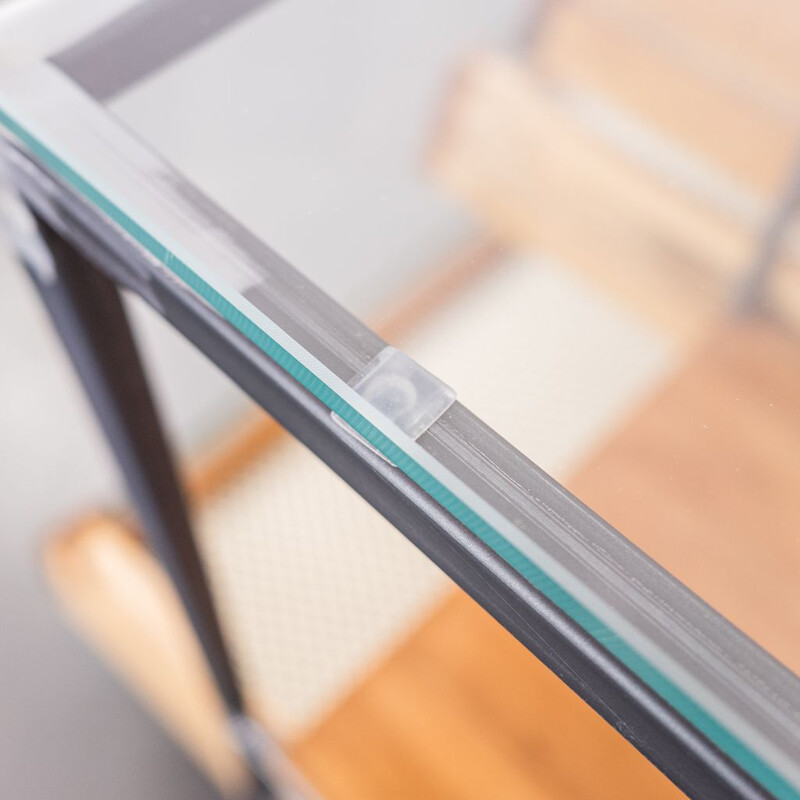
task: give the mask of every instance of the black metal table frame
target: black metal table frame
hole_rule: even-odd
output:
[[[32,160],[26,158],[27,169],[13,169],[14,184],[34,216],[49,257],[21,255],[61,337],[121,468],[134,506],[152,546],[171,577],[190,618],[229,714],[238,744],[265,797],[274,793],[255,739],[248,732],[246,710],[191,531],[184,499],[120,298],[119,285],[141,296],[296,438],[317,455],[692,798],[769,798],[769,794],[638,678],[407,477],[343,429],[320,402],[186,287],[159,274],[145,284],[137,281],[144,257],[141,250]]]
[[[577,623],[405,475],[332,420],[330,410],[188,288],[164,270],[153,270],[149,256],[129,237],[21,147],[10,162],[12,181],[39,229],[19,249],[91,401],[126,480],[131,498],[151,545],[171,577],[185,607],[229,713],[232,735],[263,796],[276,796],[274,743],[250,721],[197,551],[181,489],[120,298],[120,287],[141,296],[296,438],[317,455],[692,798],[770,798],[768,792]],[[263,2],[258,0],[205,3],[203,26],[192,28],[191,0],[161,0],[146,4],[53,60],[97,98],[107,97]],[[528,481],[540,492],[558,492],[566,524],[598,536],[606,546],[620,536],[531,464],[520,462],[517,473],[499,473],[505,482]],[[759,298],[790,208],[796,206],[799,181],[794,179],[765,234],[765,245],[740,300],[751,305]],[[508,452],[514,464],[516,457],[496,435],[461,409],[459,421],[489,449],[497,464]],[[692,594],[662,575],[652,589],[678,601]],[[730,626],[718,619],[707,632],[731,636]],[[165,14],[177,24],[164,27]],[[153,38],[154,25],[165,35]]]

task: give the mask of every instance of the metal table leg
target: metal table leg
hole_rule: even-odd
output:
[[[770,282],[773,276],[786,232],[800,204],[800,155],[799,153],[789,173],[786,186],[772,212],[768,218],[759,239],[757,248],[740,284],[735,289],[733,301],[733,311],[740,314],[749,314],[758,313],[769,299]]]
[[[35,256],[21,248],[22,258],[65,346],[119,464],[136,511],[152,547],[172,580],[193,626],[229,714],[232,734],[251,772],[260,798],[274,798],[282,796],[265,772],[262,746],[271,744],[254,733],[256,725],[248,720],[239,686],[225,642],[191,528],[187,508],[119,292],[115,284],[87,262],[82,255],[41,220],[36,221],[44,247],[35,250]]]

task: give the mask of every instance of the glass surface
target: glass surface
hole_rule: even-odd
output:
[[[795,704],[800,657],[800,505],[795,487],[800,471],[800,343],[797,339],[799,234],[786,200],[798,139],[800,14],[789,5],[742,2],[734,10],[662,0],[570,3],[541,17],[523,0],[386,4],[292,0],[255,9],[99,105],[50,64],[10,71],[0,86],[0,122],[268,353],[357,431],[574,618],[779,798],[799,797],[800,765],[789,744],[799,735]],[[782,692],[765,714],[787,738],[767,740],[741,722],[720,685],[702,685],[591,581],[531,538],[518,518],[461,474],[428,434],[416,439],[404,434],[353,389],[359,375],[383,345],[359,333],[326,299],[327,294],[454,388],[461,402],[782,663],[785,673],[759,651],[738,660],[770,670]],[[710,642],[709,656],[736,663],[741,641]],[[255,239],[263,241],[320,290],[310,288]],[[601,570],[604,554],[598,544],[586,570]],[[220,214],[215,204],[255,236],[252,240]],[[665,595],[649,599],[670,615]]]

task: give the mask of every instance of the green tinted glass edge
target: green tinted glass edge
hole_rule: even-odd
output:
[[[779,800],[800,800],[800,792],[679,687],[507,540],[493,527],[365,418],[344,399],[253,322],[155,238],[4,111],[0,108],[0,123],[25,145],[33,156],[137,241],[143,248],[204,299],[223,317],[325,405],[343,419],[357,432],[529,582],[699,730],[722,751]]]

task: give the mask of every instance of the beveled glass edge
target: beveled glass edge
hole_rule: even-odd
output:
[[[30,81],[21,96],[11,93],[18,101],[22,97],[32,102],[33,120],[22,121],[26,112],[7,113],[8,81],[1,82],[0,95],[7,101],[0,106],[0,121],[41,161],[129,233],[159,262],[192,287],[231,322],[359,433],[573,618],[597,640],[679,710],[724,751],[740,764],[778,797],[797,797],[797,792],[718,720],[720,707],[711,712],[702,707],[715,698],[707,686],[691,686],[692,675],[680,675],[684,668],[651,642],[604,598],[575,580],[533,537],[500,514],[461,479],[438,463],[436,458],[422,446],[427,436],[428,446],[435,453],[434,441],[440,445],[439,463],[464,464],[457,453],[458,426],[453,424],[466,410],[456,404],[415,447],[413,442],[406,442],[369,408],[360,408],[356,398],[349,397],[344,375],[337,375],[286,335],[263,312],[241,296],[248,283],[232,289],[210,283],[189,249],[154,231],[155,226],[137,223],[148,215],[128,213],[110,199],[113,193],[101,189],[102,183],[91,170],[82,168],[79,174],[74,167],[82,163],[70,151],[69,125],[75,126],[77,118],[54,114],[63,124],[60,131],[46,122],[53,114],[54,91],[70,95],[91,117],[77,122],[81,135],[91,130],[91,147],[134,148],[136,157],[124,165],[128,170],[141,168],[140,158],[150,159],[157,167],[156,173],[145,173],[149,180],[166,173],[171,180],[182,180],[74,87],[65,86],[63,76],[49,74],[44,99],[50,113],[36,120],[36,98],[30,95]],[[569,505],[570,514],[587,515],[584,531],[592,527],[615,539],[618,545],[638,554],[631,564],[647,559],[555,483],[547,479],[556,501]],[[554,525],[563,537],[566,528],[563,514],[560,517],[555,506],[534,502],[536,512],[531,519],[531,528],[541,530]],[[536,468],[484,426],[489,433],[487,443],[505,451],[510,463],[536,477],[537,485],[543,474],[529,472]],[[215,258],[231,258],[236,249],[230,240],[230,232],[215,242],[201,234],[199,243],[211,247],[211,255]],[[729,637],[741,645],[750,641],[720,618]],[[748,728],[748,722],[736,714],[726,720],[728,727]],[[774,763],[774,741],[763,741],[756,751],[773,750],[764,757]],[[656,667],[655,664],[670,666],[674,677],[680,677],[683,689]],[[368,349],[381,341],[374,334],[363,334]],[[772,669],[769,656],[757,659],[759,669]],[[685,597],[694,598],[690,608],[700,602],[689,591],[675,583]],[[324,305],[350,317],[326,297]],[[296,281],[308,282],[281,262]],[[508,473],[508,466],[496,468],[498,477]],[[172,203],[181,202],[174,192],[167,199]],[[764,653],[751,642],[744,648]],[[254,285],[260,282],[257,260]],[[363,354],[360,360],[366,362],[373,354]],[[623,584],[626,593],[631,593],[630,583]],[[353,327],[367,330],[353,319]],[[47,139],[55,136],[56,142],[48,146]],[[788,767],[795,766],[790,754]],[[568,593],[563,584],[572,584]],[[650,570],[659,570],[650,562]]]

